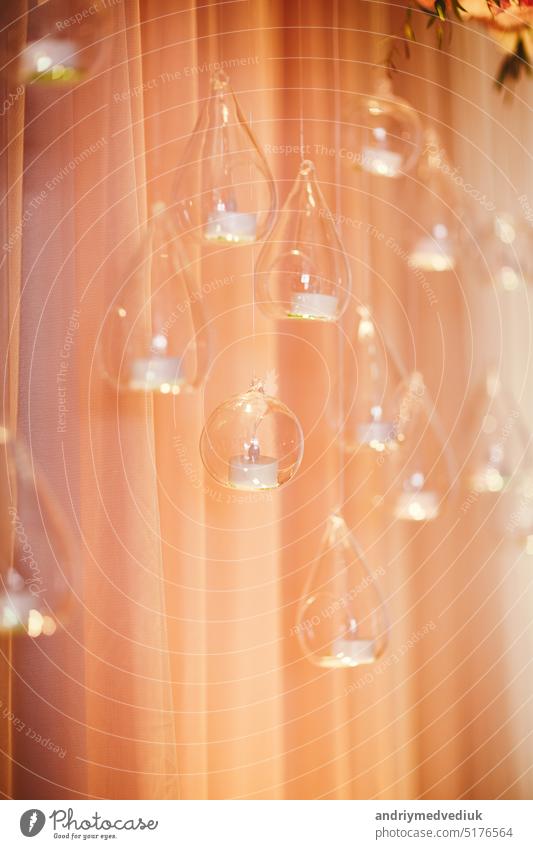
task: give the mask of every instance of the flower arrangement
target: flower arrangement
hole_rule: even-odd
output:
[[[464,22],[472,22],[483,26],[500,45],[505,54],[496,78],[496,84],[500,87],[509,80],[517,80],[522,73],[531,74],[533,51],[533,0],[412,0],[409,6],[404,24],[404,36],[413,42],[416,38],[412,22],[412,13],[414,9],[421,10],[429,16],[427,26],[435,26],[439,47],[443,44],[446,25],[451,15]]]

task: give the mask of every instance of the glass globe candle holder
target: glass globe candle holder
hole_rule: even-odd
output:
[[[25,447],[21,441],[12,437],[5,427],[0,428],[0,635],[27,635],[33,638],[52,636],[69,615],[71,603],[70,580],[74,558],[74,545],[70,528],[42,474],[36,472]]]
[[[451,177],[453,170],[438,136],[433,128],[427,128],[424,137],[424,152],[418,167],[417,207],[420,217],[419,227],[413,235],[409,255],[408,262],[411,267],[424,272],[449,272],[455,269],[458,261],[461,229],[459,220],[463,213],[464,204]]]
[[[406,101],[394,95],[391,82],[384,72],[380,72],[375,87],[374,94],[357,97],[355,105],[349,116],[349,135],[347,142],[350,152],[349,156],[354,168],[380,177],[396,179],[410,171],[416,163],[420,153],[422,137],[421,123],[417,111]]]
[[[255,284],[256,298],[262,311],[274,318],[331,322],[337,320],[345,310],[351,286],[350,268],[341,242],[334,225],[333,219],[317,182],[314,164],[306,159],[301,164],[296,181],[279,215],[272,234],[262,247],[255,268]]]
[[[452,271],[456,264],[456,251],[447,225],[442,221],[433,225],[429,234],[421,236],[416,242],[409,256],[409,266],[427,272],[439,272]]]
[[[500,213],[491,217],[489,221],[483,222],[484,226],[479,227],[478,241],[483,245],[482,251],[484,262],[488,268],[485,272],[487,282],[503,292],[511,292],[523,289],[533,281],[533,264],[529,247],[529,234],[527,230],[527,225],[518,221],[508,213]]]
[[[178,227],[182,233],[206,245],[244,245],[263,239],[272,227],[277,203],[275,185],[267,161],[243,115],[237,100],[229,85],[229,79],[222,70],[212,76],[209,94],[187,145],[183,159],[177,171],[175,190]]]
[[[521,549],[529,556],[533,555],[533,466],[530,453],[527,454],[523,466],[515,476],[510,493],[505,495],[506,501],[506,515],[504,521],[504,529],[507,535],[516,542]],[[507,495],[511,495],[508,502]]]
[[[344,669],[373,663],[381,657],[386,647],[388,635],[388,625],[386,613],[375,581],[366,566],[363,553],[350,533],[342,516],[336,511],[329,517],[319,553],[311,569],[299,607],[296,631],[302,650],[307,658],[313,665],[327,669]]]
[[[388,496],[394,518],[403,522],[423,522],[433,520],[439,517],[453,489],[456,476],[456,465],[455,458],[443,432],[422,375],[414,371],[402,384],[399,391],[397,438],[403,449],[394,455],[396,484]]]
[[[397,450],[400,444],[398,431],[399,411],[398,387],[401,383],[401,374],[396,358],[379,332],[369,309],[363,306],[358,309],[359,315],[355,345],[354,359],[350,361],[346,381],[347,385],[354,388],[353,395],[347,399],[349,403],[343,430],[343,439],[345,450],[351,453],[363,451],[378,455],[389,454]]]
[[[470,442],[472,446],[466,465],[465,481],[468,489],[479,495],[496,495],[510,488],[519,489],[525,478],[533,479],[533,471],[529,447],[529,432],[515,401],[503,386],[496,371],[491,369],[473,395],[468,408]]]
[[[32,4],[27,17],[27,43],[18,56],[18,75],[20,83],[53,86],[68,86],[77,84],[104,64],[106,37],[110,32],[111,12],[104,4],[93,4],[91,14],[87,14],[86,0],[72,0],[67,7],[59,0],[48,0],[48,2]]]
[[[140,392],[167,395],[178,395],[194,391],[200,384],[204,376],[207,356],[207,341],[199,298],[191,296],[178,250],[173,222],[164,204],[159,202],[152,208],[152,216],[144,230],[139,244],[127,266],[123,284],[114,299],[107,314],[99,342],[103,372],[110,383],[122,392]]]
[[[496,369],[489,369],[485,378],[475,392],[469,402],[467,428],[470,452],[466,462],[463,482],[465,503],[498,504],[498,513],[505,535],[517,541],[529,555],[533,554],[533,460],[530,429],[513,395],[503,386]]]
[[[254,382],[248,391],[230,398],[215,409],[208,420],[201,434],[200,451],[203,464],[212,477],[224,486],[241,490],[257,490],[277,488],[290,480],[299,468],[303,454],[303,434],[296,416],[279,400],[265,394],[261,382]]]

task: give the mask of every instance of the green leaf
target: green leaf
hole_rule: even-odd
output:
[[[407,39],[411,41],[416,42],[416,38],[414,30],[411,22],[412,18],[412,10],[413,9],[409,8],[406,13],[403,28],[404,35]],[[408,45],[406,50],[408,51]],[[407,51],[407,56],[409,54]]]
[[[404,27],[404,34],[407,39],[411,41],[416,42],[416,39],[415,34],[413,28],[411,24],[407,22],[405,22]]]
[[[496,88],[501,88],[508,79],[514,80],[518,80],[522,72],[531,75],[532,69],[530,61],[522,38],[519,37],[514,53],[508,55],[501,63],[495,82]]]
[[[467,14],[467,10],[462,6],[459,0],[452,0],[452,9],[456,17],[460,20],[462,19],[460,12]]]
[[[446,5],[445,0],[436,0],[435,5],[435,12],[436,14],[442,22],[446,21]]]

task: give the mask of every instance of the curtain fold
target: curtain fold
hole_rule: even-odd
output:
[[[0,359],[2,366],[2,424],[16,431],[17,423],[21,257],[21,244],[16,234],[22,211],[22,174],[24,127],[24,89],[17,81],[17,69],[13,57],[18,55],[24,43],[26,28],[25,13],[26,3],[19,3],[19,16],[13,16],[6,7],[0,11],[0,84],[2,111],[0,123],[0,232],[2,236],[2,254],[0,261],[1,310]],[[11,797],[13,790],[14,729],[13,720],[13,688],[12,673],[13,649],[11,637],[1,635],[0,640],[0,750],[1,754],[0,788],[3,795]]]
[[[464,430],[469,391],[491,358],[498,362],[531,422],[530,377],[531,306],[525,290],[511,302],[483,285],[485,244],[473,265],[432,277],[433,303],[420,288],[407,262],[387,242],[389,235],[404,249],[414,222],[425,225],[413,181],[384,185],[361,177],[335,149],[349,127],[352,99],[369,90],[382,34],[402,31],[403,7],[337,0],[341,114],[336,113],[333,7],[325,3],[289,4],[276,0],[184,4],[168,0],[128,0],[106,8],[94,73],[72,88],[31,86],[19,93],[12,61],[24,42],[26,18],[1,11],[2,97],[14,99],[2,118],[0,244],[5,246],[28,208],[32,215],[10,250],[1,250],[3,404],[45,471],[79,540],[72,583],[73,614],[63,629],[45,640],[0,640],[1,793],[14,798],[327,798],[526,798],[531,796],[530,562],[503,538],[494,517],[479,504],[461,514],[459,502],[431,527],[394,528],[377,496],[383,479],[343,453],[339,437],[340,402],[355,397],[356,387],[338,376],[343,355],[336,327],[269,321],[254,304],[253,272],[260,246],[205,252],[190,244],[181,249],[190,293],[200,300],[211,353],[206,382],[197,394],[180,397],[120,397],[102,378],[98,347],[106,313],[124,281],[124,268],[155,202],[173,203],[173,175],[208,91],[210,68],[221,62],[272,168],[282,206],[298,170],[301,133],[329,207],[335,212],[353,276],[353,295],[341,328],[353,346],[359,305],[369,297],[381,331],[409,368],[422,368],[460,468],[467,457]],[[497,208],[515,208],[520,194],[531,198],[531,114],[523,87],[512,104],[491,88],[497,49],[483,31],[455,23],[450,47],[440,51],[418,21],[419,40],[394,78],[394,88],[440,129],[443,143],[467,180],[492,197]],[[340,504],[386,599],[391,625],[390,650],[373,668],[333,671],[312,667],[302,655],[295,628],[298,605],[330,512]],[[278,382],[280,398],[299,415],[305,435],[305,456],[299,474],[283,491],[243,498],[211,481],[199,459],[198,442],[204,421],[220,401],[247,389],[255,372]],[[65,750],[61,757],[14,730],[11,713]],[[59,419],[56,377],[67,337],[69,344],[65,418]],[[57,4],[58,19],[70,15],[67,1]]]

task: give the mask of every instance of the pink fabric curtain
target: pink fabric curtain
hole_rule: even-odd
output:
[[[0,726],[2,793],[15,798],[518,798],[531,796],[530,654],[531,563],[510,544],[480,505],[462,514],[458,504],[432,525],[399,532],[373,500],[374,485],[357,459],[345,462],[344,514],[377,574],[392,622],[389,652],[370,673],[316,669],[303,657],[294,629],[298,602],[330,513],[340,500],[338,399],[340,352],[337,328],[274,323],[252,307],[252,272],[259,246],[209,254],[188,248],[192,289],[202,295],[212,354],[204,387],[193,397],[118,397],[99,371],[97,347],[107,309],[122,283],[122,271],[152,203],[171,199],[173,176],[207,90],[210,63],[226,59],[233,88],[268,158],[283,203],[298,169],[299,156],[276,153],[276,146],[299,144],[302,113],[305,139],[329,207],[345,218],[340,226],[354,281],[353,297],[341,327],[353,344],[357,305],[370,294],[380,328],[410,366],[422,367],[460,469],[468,450],[464,437],[469,392],[489,360],[496,361],[530,421],[533,409],[529,394],[530,307],[527,290],[496,298],[487,276],[486,245],[479,244],[476,259],[432,282],[436,304],[417,289],[407,264],[385,244],[389,235],[403,245],[411,220],[421,221],[415,186],[364,180],[333,154],[355,95],[367,90],[381,35],[402,30],[402,6],[338,1],[340,63],[335,67],[334,7],[318,2],[290,6],[280,0],[191,4],[162,0],[127,0],[107,7],[95,73],[73,89],[29,86],[2,117],[2,241],[4,245],[26,210],[31,214],[1,266],[3,405],[51,482],[78,540],[71,618],[65,628],[47,640],[1,639]],[[439,52],[429,31],[400,65],[394,88],[437,126],[461,173],[502,208],[515,209],[521,193],[533,198],[530,163],[532,125],[526,82],[511,103],[491,87],[498,50],[485,33],[455,22],[451,46]],[[305,433],[305,454],[301,471],[288,487],[258,501],[239,499],[213,482],[202,469],[197,445],[204,420],[219,402],[249,386],[252,353],[257,373],[277,372],[280,397],[297,413]],[[26,19],[22,2],[2,11],[2,65],[23,45]],[[71,341],[64,418],[60,418],[57,375],[66,337]],[[59,755],[18,730],[14,719],[60,747]],[[9,64],[1,76],[4,95],[17,88]],[[58,21],[71,15],[68,2],[57,3]],[[368,234],[348,220],[375,227]]]

